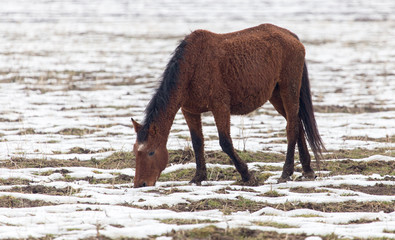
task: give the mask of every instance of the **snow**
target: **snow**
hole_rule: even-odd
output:
[[[380,179],[373,181],[365,181],[369,177],[379,177],[377,176],[347,175],[321,178],[312,182],[291,182],[250,187],[254,192],[245,192],[240,187],[231,185],[231,189],[228,194],[218,194],[217,191],[228,186],[232,182],[209,182],[199,186],[189,185],[185,182],[178,182],[179,186],[167,186],[161,184],[143,189],[133,189],[128,185],[115,185],[105,184],[91,185],[85,181],[75,182],[58,182],[52,178],[53,174],[48,176],[35,176],[36,169],[12,170],[2,169],[2,176],[10,176],[17,177],[21,174],[35,178],[35,181],[45,186],[52,186],[63,188],[67,186],[83,190],[74,196],[50,196],[42,194],[33,194],[9,192],[0,192],[0,196],[10,196],[55,203],[61,205],[30,208],[14,209],[0,208],[0,223],[8,223],[0,226],[0,231],[2,238],[25,238],[29,236],[39,237],[56,231],[65,232],[58,239],[76,239],[95,230],[98,225],[102,227],[101,234],[115,238],[127,236],[139,237],[147,237],[151,235],[159,235],[173,230],[193,228],[210,224],[194,224],[190,226],[166,224],[162,223],[160,219],[190,219],[219,221],[219,223],[209,223],[221,227],[232,227],[251,226],[255,229],[277,231],[281,233],[303,233],[323,236],[332,233],[342,236],[355,237],[387,237],[392,235],[383,233],[383,229],[392,229],[395,224],[395,213],[373,212],[328,213],[306,209],[286,211],[265,207],[255,212],[238,212],[228,215],[216,210],[178,213],[170,210],[145,210],[121,205],[127,203],[136,206],[145,206],[156,207],[165,204],[169,206],[212,198],[234,200],[241,195],[245,199],[272,204],[281,204],[287,202],[303,202],[320,203],[340,202],[355,200],[359,202],[372,201],[395,202],[395,196],[383,195],[378,196],[347,190],[329,188],[331,192],[317,193],[297,193],[289,191],[290,188],[301,187],[320,189],[327,189],[328,185],[338,186],[344,184],[365,186],[383,183]],[[93,172],[106,171],[102,169],[74,168],[67,168],[71,173],[80,177],[98,175]],[[277,229],[272,227],[263,227],[255,226],[253,222],[268,222],[266,221],[287,224],[298,228]],[[273,190],[285,195],[277,198],[260,196],[260,194]],[[374,220],[371,224],[346,224],[357,219]],[[181,191],[166,195],[160,194],[160,190],[167,191],[176,188]],[[107,173],[114,173],[120,170],[107,170]],[[114,228],[113,225],[121,225],[122,229]],[[384,183],[394,185],[394,181]],[[307,215],[312,215],[315,217],[302,217]],[[368,226],[369,232],[364,231]],[[159,192],[150,192],[157,189]]]
[[[81,160],[102,159],[117,151],[131,151],[136,137],[129,118],[142,121],[144,108],[149,101],[172,51],[182,37],[195,29],[208,29],[215,32],[229,32],[269,22],[285,27],[296,33],[305,45],[314,104],[320,107],[334,106],[341,107],[351,112],[317,112],[316,117],[320,132],[328,150],[365,148],[370,150],[381,148],[393,152],[395,144],[391,139],[395,132],[395,4],[393,0],[315,1],[295,0],[289,1],[249,0],[211,1],[161,0],[155,1],[133,0],[66,0],[52,1],[4,0],[0,12],[0,154],[0,160],[9,160],[15,158]],[[276,204],[295,201],[318,203],[328,203],[350,201],[395,201],[395,195],[372,195],[356,191],[330,188],[330,192],[312,193],[296,193],[288,190],[293,187],[327,189],[328,185],[339,186],[343,184],[366,186],[378,184],[394,185],[394,181],[387,181],[378,173],[369,176],[361,175],[322,176],[315,181],[276,183],[281,172],[273,171],[265,185],[250,188],[256,192],[245,191],[232,181],[204,182],[202,186],[189,185],[186,181],[158,182],[155,187],[134,190],[131,184],[91,184],[84,178],[110,179],[119,174],[134,176],[134,169],[100,169],[80,167],[0,169],[1,179],[21,178],[45,186],[60,188],[70,187],[81,191],[71,196],[58,196],[41,194],[6,192],[15,186],[0,186],[0,195],[50,202],[58,205],[29,208],[0,208],[0,239],[54,236],[55,239],[80,239],[102,235],[112,238],[160,236],[170,231],[215,225],[222,228],[240,227],[285,233],[306,233],[310,240],[332,233],[345,238],[395,238],[395,214],[380,212],[330,213],[305,209],[286,211],[265,207],[255,212],[243,211],[227,215],[218,210],[185,212],[148,208],[213,198],[234,199],[241,197],[255,201]],[[250,115],[232,117],[232,130],[234,146],[239,150],[285,152],[284,134],[285,120],[267,103]],[[182,114],[178,112],[167,144],[169,149],[181,149],[190,148],[189,132]],[[202,119],[205,138],[205,150],[220,150],[215,124],[212,115],[204,115]],[[219,222],[179,225],[163,223],[161,219],[213,220]],[[395,161],[395,156],[374,155],[352,161]],[[194,163],[170,165],[163,173],[196,168]],[[63,169],[70,171],[69,176],[80,180],[66,183],[64,175],[57,171],[45,177],[42,173]],[[282,229],[254,224],[267,221],[296,226]],[[86,129],[88,133],[80,135],[59,134],[67,128]],[[68,152],[75,147],[85,148],[97,153],[78,154]],[[248,163],[251,169],[266,165],[282,167],[282,163]],[[275,198],[260,196],[271,189],[285,195]],[[234,168],[230,165],[208,164],[209,168]],[[357,219],[374,220],[369,223],[346,224]],[[160,193],[175,188],[182,191],[169,194]],[[216,192],[229,186],[228,195]],[[144,207],[149,209],[125,206],[125,204]],[[313,215],[317,217],[300,217],[304,215]],[[162,236],[156,239],[170,239]]]

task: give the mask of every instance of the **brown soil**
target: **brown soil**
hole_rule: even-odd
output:
[[[339,186],[337,186],[329,185],[324,187],[332,188],[350,190],[358,192],[362,192],[367,194],[376,195],[389,195],[394,196],[395,194],[395,186],[393,185],[387,185],[382,183],[371,186],[350,185],[343,184]]]
[[[310,188],[300,187],[293,187],[295,188],[290,188],[289,190],[290,192],[301,193],[319,193],[330,192],[329,190],[323,189]]]
[[[395,161],[381,161],[377,160],[371,161],[366,161],[368,162],[362,161],[343,160],[339,161],[329,161],[321,163],[321,170],[326,171],[331,171],[330,175],[335,175],[356,174],[369,175],[377,173],[381,175],[395,175]]]
[[[27,199],[21,198],[17,198],[10,196],[4,196],[0,197],[0,207],[3,208],[20,208],[37,207],[42,206],[57,205],[57,204],[40,200],[34,200],[34,201]]]
[[[391,108],[384,108],[372,106],[358,106],[350,107],[335,105],[316,105],[314,106],[314,110],[315,112],[326,113],[348,113],[352,114],[365,113],[370,113],[386,111],[392,111],[395,109]]]
[[[63,188],[49,187],[41,185],[28,185],[30,186],[18,187],[14,187],[5,191],[10,192],[17,192],[29,194],[38,194],[57,195],[63,196],[66,195],[72,195],[79,192],[79,190],[69,187]]]
[[[270,204],[263,202],[257,202],[241,198],[237,200],[209,199],[188,203],[182,203],[172,206],[163,205],[156,208],[159,209],[169,209],[178,212],[192,212],[197,211],[218,209],[228,214],[239,211],[247,211],[254,212],[266,207],[272,207],[280,210],[287,211],[298,209],[310,209],[325,212],[378,212],[382,211],[388,213],[395,211],[395,202],[380,202],[376,201],[362,202],[358,202],[354,200],[350,201],[342,202],[318,203],[306,202],[288,202],[280,204]],[[142,207],[147,209],[151,207]]]
[[[282,234],[275,232],[271,232],[255,230],[250,229],[246,228],[234,228],[225,230],[214,226],[206,226],[208,227],[197,229],[176,231],[172,231],[164,236],[172,237],[175,240],[192,240],[199,239],[222,240],[234,240],[249,239],[253,240],[258,239],[277,239],[300,240],[304,239],[308,236],[304,234],[297,235],[293,234]]]

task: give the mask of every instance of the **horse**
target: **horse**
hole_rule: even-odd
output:
[[[245,115],[257,109],[269,100],[276,110],[286,119],[287,151],[282,173],[277,182],[290,181],[294,171],[294,159],[295,147],[297,142],[304,178],[313,179],[317,177],[310,165],[311,159],[306,142],[306,138],[317,161],[322,157],[322,152],[325,148],[319,133],[314,115],[307,68],[305,58],[305,49],[297,36],[289,30],[270,24],[264,24],[231,33],[219,34],[204,30],[195,30],[181,40],[172,55],[162,75],[160,84],[146,108],[144,121],[141,125],[132,118],[133,127],[137,135],[133,149],[136,159],[134,187],[154,186],[161,173],[168,163],[168,153],[166,146],[171,127],[177,112],[181,108],[190,132],[196,163],[196,172],[190,183],[200,184],[208,178],[204,154],[204,139],[202,131],[201,113],[212,112],[219,135],[219,143],[222,149],[231,159],[245,184],[256,185],[256,180],[246,164],[238,155],[233,146],[230,131],[230,115]]]

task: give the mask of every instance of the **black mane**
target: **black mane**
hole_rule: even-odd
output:
[[[150,124],[156,119],[161,111],[165,111],[167,106],[169,102],[171,91],[177,86],[179,74],[179,61],[183,58],[184,50],[186,44],[186,40],[182,40],[174,52],[171,59],[170,59],[162,76],[162,80],[159,87],[151,100],[145,110],[146,115],[142,127],[139,131],[137,135],[137,139],[139,142],[143,142],[147,140],[148,136],[148,132]]]

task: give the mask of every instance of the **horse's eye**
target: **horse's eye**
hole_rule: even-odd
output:
[[[149,156],[153,156],[155,152],[153,151],[148,153]]]

